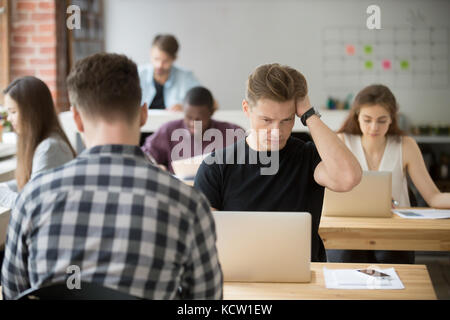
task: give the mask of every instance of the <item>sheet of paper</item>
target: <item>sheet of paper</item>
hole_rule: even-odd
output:
[[[450,218],[450,210],[432,209],[397,209],[392,211],[394,212],[394,213],[403,218],[412,219],[446,219]]]
[[[176,177],[181,180],[192,180],[194,179],[199,167],[203,161],[210,153],[206,154],[202,154],[194,157],[172,161],[172,167],[174,171]]]
[[[357,271],[356,269],[329,269],[325,267],[323,269],[326,288],[331,289],[380,289],[387,290],[404,289],[403,284],[399,278],[394,268],[384,269],[376,269],[379,271],[388,274],[390,278],[379,278],[367,275]]]

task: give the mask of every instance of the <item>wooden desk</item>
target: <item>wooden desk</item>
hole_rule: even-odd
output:
[[[155,132],[164,124],[170,121],[182,119],[184,116],[184,112],[172,112],[164,110],[149,110],[148,115],[148,119],[145,125],[141,127],[141,132]],[[242,110],[224,110],[220,109],[213,114],[213,119],[220,121],[230,122],[240,126],[244,129],[249,129],[249,120],[245,116]],[[79,137],[73,118],[72,112],[70,111],[59,113],[59,119],[64,130],[71,143],[76,149],[81,148]],[[345,119],[348,116],[349,110],[320,110],[320,111],[322,121],[333,130],[338,130]],[[296,118],[292,132],[309,132],[308,128],[302,125],[301,120]]]
[[[0,207],[0,250],[4,250],[3,249],[6,239],[6,235],[9,223],[10,211],[10,209],[6,208]]]
[[[194,180],[181,180],[182,182],[188,185],[193,187],[194,185]]]
[[[148,119],[145,125],[141,129],[142,132],[154,132],[164,124],[170,121],[182,119],[184,116],[184,112],[173,112],[165,110],[148,110]],[[224,121],[234,123],[245,129],[249,129],[249,122],[241,109],[230,110],[220,109],[214,113],[212,118],[219,121]],[[349,114],[349,110],[334,110],[320,109],[321,119],[333,130],[338,130],[343,122]],[[59,118],[64,130],[71,132],[77,131],[75,125],[71,111],[59,113]],[[296,119],[293,130],[293,132],[309,132],[308,128],[302,125],[300,119]]]
[[[322,216],[319,229],[319,233],[327,249],[386,250],[438,251],[450,251],[450,219],[426,220],[420,220],[406,219],[393,214],[391,218],[336,217],[328,217]]]
[[[8,158],[4,160],[0,160],[0,183],[8,181],[14,179],[14,174],[16,169],[17,163],[17,161],[15,157],[11,158]]]
[[[369,265],[357,264],[321,263],[311,263],[312,275],[312,279],[310,283],[250,283],[228,282],[224,283],[224,300],[345,300],[433,300],[437,299],[427,270],[424,265],[377,265],[382,268],[394,267],[405,288],[401,290],[348,290],[326,289],[323,274],[323,267],[340,269],[349,268],[363,268]],[[1,299],[1,286],[0,288],[0,301]]]
[[[339,269],[351,268],[349,269],[363,268],[370,265],[364,264],[322,263],[311,263],[312,275],[312,279],[310,283],[253,283],[225,282],[224,286],[224,299],[229,300],[338,300],[415,300],[433,300],[437,299],[427,270],[425,265],[376,265],[381,268],[385,268],[394,267],[405,288],[401,290],[348,290],[326,289],[323,274],[323,267]]]

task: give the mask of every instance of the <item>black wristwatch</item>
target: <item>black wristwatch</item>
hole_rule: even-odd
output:
[[[312,107],[301,116],[301,121],[304,126],[307,126],[306,121],[310,116],[315,115],[317,115],[320,119],[321,115],[321,114]]]

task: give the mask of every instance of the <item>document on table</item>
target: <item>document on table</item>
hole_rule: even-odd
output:
[[[376,269],[376,270],[387,274],[390,276],[382,278],[372,276],[359,272],[355,269],[329,269],[324,266],[323,270],[326,288],[331,289],[381,289],[385,290],[404,289],[404,285],[399,278],[394,268],[382,269]]]
[[[173,162],[171,164],[175,174],[175,176],[181,180],[191,180],[193,181],[200,166],[203,161],[210,153],[202,154],[189,158],[171,161]]]
[[[392,211],[394,212],[394,213],[403,218],[412,219],[446,219],[450,218],[450,210],[432,209],[397,209]]]

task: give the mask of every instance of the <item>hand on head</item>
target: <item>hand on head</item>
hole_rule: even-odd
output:
[[[311,108],[311,106],[308,95],[305,96],[305,97],[296,101],[296,113],[298,117],[300,117],[307,111]]]

